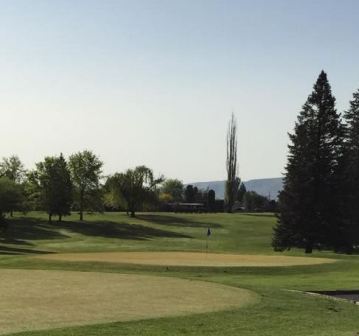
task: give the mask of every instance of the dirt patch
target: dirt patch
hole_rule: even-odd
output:
[[[67,261],[89,261],[100,262],[123,263],[147,265],[176,266],[233,267],[263,267],[305,265],[312,265],[335,262],[334,259],[306,257],[276,256],[254,255],[219,254],[211,253],[170,252],[102,252],[100,253],[72,253],[56,254],[36,256],[36,258]]]
[[[30,270],[0,270],[0,334],[14,333],[22,331],[39,330],[62,327],[141,319],[183,315],[237,308],[258,301],[258,296],[251,291],[213,283],[172,278],[140,275],[115,274],[90,272],[54,271]]]

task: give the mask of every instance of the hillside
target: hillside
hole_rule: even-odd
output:
[[[242,182],[245,184],[247,191],[254,191],[261,195],[269,197],[272,199],[276,199],[283,186],[283,178],[265,178],[263,179],[254,179]],[[215,191],[217,199],[224,199],[225,181],[209,181],[207,182],[200,182],[190,183],[200,189],[212,189]]]

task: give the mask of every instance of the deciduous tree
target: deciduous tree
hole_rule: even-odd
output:
[[[85,209],[95,210],[98,206],[98,200],[101,196],[100,189],[100,181],[103,163],[97,156],[90,151],[86,150],[71,155],[69,159],[69,166],[74,187],[75,193],[75,198],[80,215],[80,220],[83,221],[83,213]]]
[[[3,158],[2,162],[0,164],[0,176],[5,176],[16,183],[20,184],[24,180],[26,172],[26,171],[23,164],[19,158],[18,156],[14,155],[7,158]]]
[[[161,191],[162,193],[171,195],[173,201],[180,202],[183,198],[184,186],[182,182],[180,180],[176,179],[166,179],[163,183],[161,187]]]
[[[50,223],[52,220],[52,215],[59,215],[59,221],[61,221],[63,216],[70,213],[72,202],[72,184],[68,167],[62,154],[58,157],[46,157],[43,161],[36,164],[36,171],[33,172],[30,178],[37,187],[42,208],[48,213]]]
[[[9,179],[9,178],[5,176],[0,178],[0,222],[3,223],[4,221],[5,214],[10,212],[14,210],[21,210],[23,201],[24,200],[23,191],[20,185],[16,184],[14,181]]]
[[[124,173],[118,173],[113,175],[110,179],[109,184],[112,185],[113,190],[117,190],[126,202],[127,208],[127,212],[133,217],[135,217],[135,213],[147,202],[151,203],[156,200],[158,195],[157,190],[158,185],[163,182],[163,177],[155,178],[151,169],[145,166],[139,166],[133,169],[129,169]]]

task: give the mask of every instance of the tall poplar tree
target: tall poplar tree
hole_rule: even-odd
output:
[[[280,211],[277,225],[274,230],[273,245],[276,250],[284,250],[293,247],[305,248],[305,253],[311,253],[314,248],[330,247],[336,250],[342,247],[342,238],[339,199],[340,180],[339,168],[343,147],[343,127],[335,107],[335,101],[326,73],[322,70],[315,84],[312,92],[303,106],[297,120],[293,134],[289,134],[290,140],[288,160],[284,180],[284,187],[279,197],[280,205]]]
[[[236,200],[239,186],[240,184],[240,180],[237,175],[238,175],[237,156],[237,124],[233,112],[228,126],[227,137],[227,155],[226,162],[227,178],[225,186],[225,200],[226,208],[227,212],[232,212],[233,205]]]

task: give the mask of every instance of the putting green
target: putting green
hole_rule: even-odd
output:
[[[0,274],[0,334],[13,333],[23,331],[51,329],[60,327],[84,325],[110,322],[183,315],[216,311],[241,307],[247,304],[257,302],[258,296],[253,292],[238,288],[208,282],[194,281],[175,278],[138,275],[90,272],[27,270],[11,270],[1,269]]]
[[[36,258],[67,261],[86,261],[103,262],[122,263],[146,265],[177,266],[191,266],[222,267],[261,267],[305,265],[312,265],[335,262],[334,259],[306,257],[277,256],[255,255],[220,254],[212,253],[171,252],[170,252],[102,252],[98,253],[74,253],[54,254],[37,256]]]

